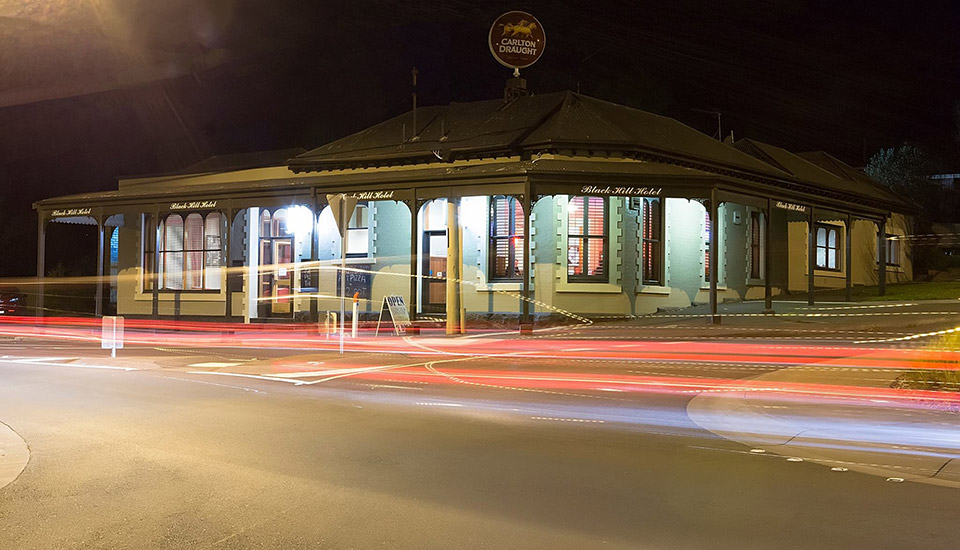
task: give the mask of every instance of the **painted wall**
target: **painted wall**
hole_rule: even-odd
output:
[[[874,222],[865,220],[854,220],[852,225],[851,242],[852,255],[851,260],[851,280],[853,285],[875,286],[878,280],[877,257],[877,245],[878,227]],[[807,222],[791,221],[789,225],[789,290],[793,292],[807,292],[808,246],[807,235]],[[815,270],[814,283],[816,288],[843,288],[845,284],[846,268],[843,256],[845,245],[845,224],[843,219],[818,218],[818,223],[838,226],[840,230],[839,236],[840,248],[840,270],[835,272],[823,270]],[[900,241],[900,266],[888,265],[886,271],[886,282],[907,282],[913,280],[912,251],[908,241]],[[887,235],[906,235],[910,233],[911,221],[909,217],[899,214],[893,214],[886,224]]]

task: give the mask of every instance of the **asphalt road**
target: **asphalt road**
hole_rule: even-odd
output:
[[[0,419],[30,446],[30,462],[18,479],[0,490],[0,547],[15,549],[88,548],[657,548],[956,548],[960,543],[960,491],[915,483],[889,483],[883,478],[763,453],[705,431],[689,419],[685,409],[693,394],[648,392],[628,395],[588,389],[554,390],[505,388],[444,378],[449,383],[344,377],[306,386],[269,380],[193,374],[198,357],[171,354],[169,365],[144,367],[145,350],[124,352],[135,371],[78,367],[50,358],[104,356],[88,345],[0,341]],[[500,358],[466,359],[451,356],[429,358],[438,373],[454,368],[521,372],[595,369],[599,374],[635,369],[637,365]],[[743,378],[778,367],[647,362],[644,375]],[[303,359],[308,353],[206,350],[206,360],[282,360],[285,353]]]

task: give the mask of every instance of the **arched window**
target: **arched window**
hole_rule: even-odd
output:
[[[282,237],[289,236],[289,231],[287,221],[287,209],[283,208],[274,211],[271,227],[270,237]]]
[[[183,290],[183,261],[184,229],[183,218],[176,213],[167,217],[161,224],[162,236],[160,254],[162,270],[162,289]]]
[[[815,224],[816,248],[816,261],[815,265],[817,269],[839,271],[839,227],[826,224]]]
[[[221,289],[220,272],[222,258],[221,243],[221,215],[217,213],[210,213],[204,216],[198,213],[191,213],[184,219],[180,214],[171,214],[161,221],[159,230],[161,235],[159,271],[162,275],[161,288],[168,290],[217,290]]]
[[[263,210],[260,216],[260,237],[271,237],[271,216],[269,211]]]

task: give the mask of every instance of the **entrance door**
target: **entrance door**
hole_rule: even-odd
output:
[[[447,239],[446,230],[423,232],[423,251],[421,296],[422,312],[445,312],[446,279],[447,271]]]
[[[293,268],[291,270],[293,242],[291,238],[261,238],[260,243],[260,255],[258,316],[263,317],[290,316],[292,312]]]
[[[273,256],[277,265],[272,292],[271,309],[271,314],[288,315],[292,314],[292,301],[291,297],[293,280],[292,257],[293,244],[291,239],[273,239]]]

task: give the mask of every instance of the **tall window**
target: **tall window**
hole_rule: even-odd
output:
[[[886,234],[886,238],[884,239],[886,250],[886,265],[893,266],[900,266],[900,239],[897,235]],[[879,235],[878,237],[877,258],[877,262],[879,262]]]
[[[191,213],[184,219],[180,214],[173,214],[164,219],[160,225],[161,244],[160,249],[160,258],[161,288],[169,290],[220,290],[221,244],[221,218],[219,213],[209,213],[205,217],[198,213]]]
[[[815,232],[816,268],[827,270],[839,270],[839,232],[838,227],[829,225],[819,224],[815,224]]]
[[[524,221],[522,206],[514,197],[494,196],[490,202],[490,240],[489,247],[491,280],[518,280],[522,278],[524,267],[524,251],[523,247]]]
[[[711,222],[709,210],[705,211],[704,252],[704,280],[710,282],[711,255],[710,257],[711,249],[710,245],[711,229]]]
[[[568,280],[577,281],[606,281],[607,217],[606,200],[602,197],[571,197],[568,206]]]
[[[762,253],[761,244],[761,225],[760,212],[752,211],[750,214],[750,277],[754,279],[761,278]]]
[[[149,291],[153,289],[156,272],[154,264],[158,229],[155,225],[156,221],[152,215],[148,214],[144,214],[142,218],[142,241],[141,285],[143,291]]]
[[[353,214],[349,221],[346,233],[347,244],[346,251],[347,257],[367,257],[369,250],[369,211],[367,203],[358,203],[355,207]]]
[[[642,278],[643,284],[661,285],[663,281],[662,274],[662,234],[663,204],[660,198],[644,198],[642,216],[642,253],[643,271]]]

